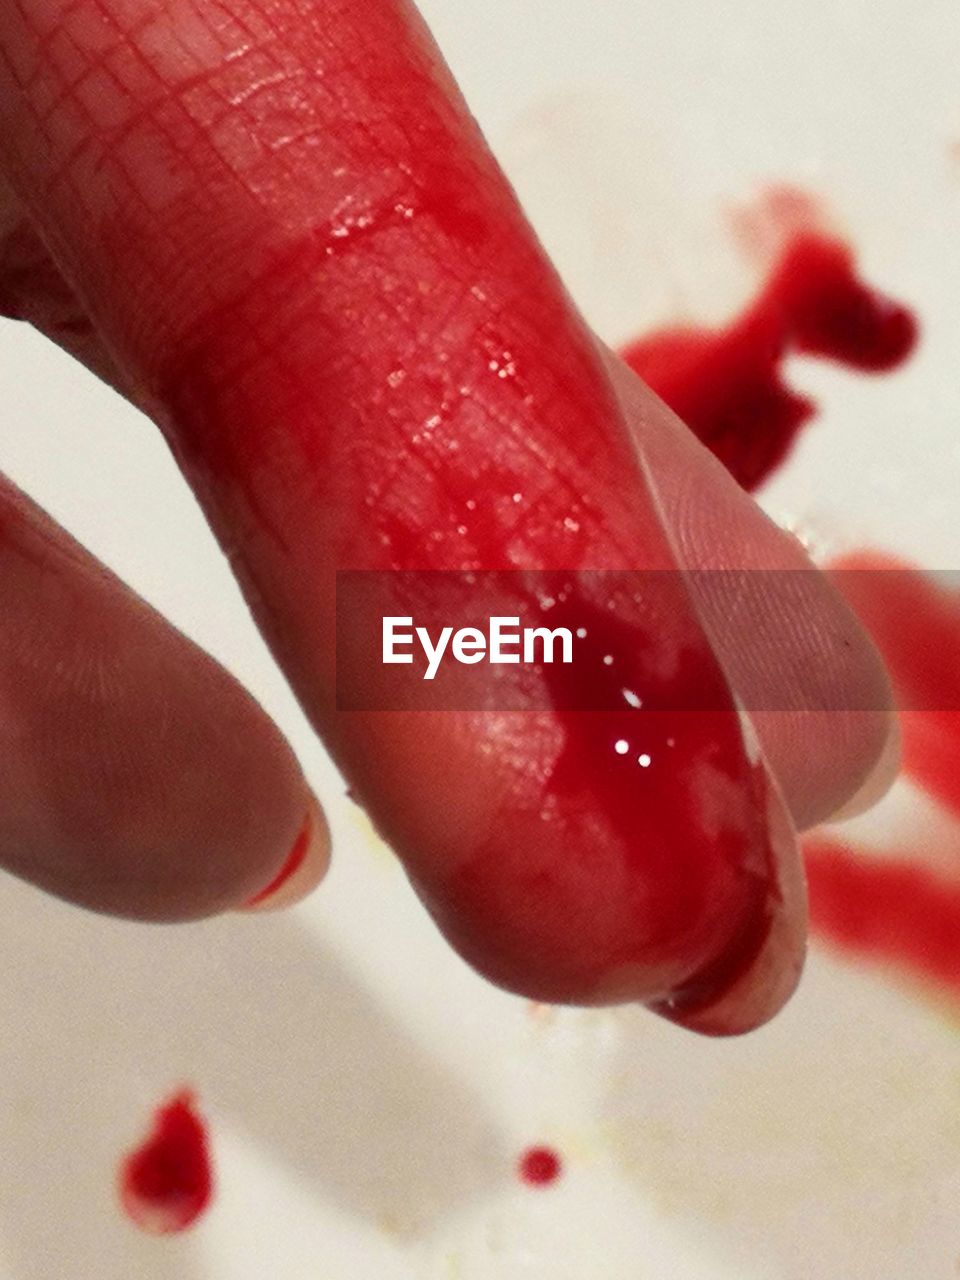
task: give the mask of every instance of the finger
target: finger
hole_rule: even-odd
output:
[[[154,613],[4,479],[0,480],[0,862],[6,869],[66,899],[100,911],[153,920],[194,918],[240,905],[277,882],[286,869],[297,872],[301,889],[322,875],[327,859],[327,829],[288,747],[261,709],[224,670]]]
[[[875,645],[829,576],[817,571],[797,539],[771,522],[710,452],[676,418],[653,403],[633,373],[611,352],[605,355],[639,446],[647,458],[653,483],[681,562],[687,567],[700,611],[725,671],[756,728],[765,756],[780,784],[797,828],[809,828],[843,809],[848,813],[879,798],[896,775],[898,755],[890,682]]]
[[[890,786],[899,768],[899,736],[890,709],[890,685],[874,647],[828,580],[817,572],[796,538],[775,526],[723,472],[711,453],[668,415],[650,412],[650,404],[631,372],[613,352],[604,351],[633,432],[647,456],[663,514],[698,598],[701,614],[732,683],[751,715],[767,758],[780,783],[796,826],[802,830],[834,816],[851,816],[876,802]],[[8,232],[0,264],[8,312],[25,318],[117,386],[121,381],[93,326],[26,215],[9,191],[6,196]],[[753,590],[745,593],[743,576],[724,576],[727,570],[755,571]],[[724,588],[739,595],[734,608]],[[782,701],[793,702],[789,709],[774,709]]]
[[[107,381],[118,386],[122,380],[105,350],[98,334],[71,286],[59,270],[27,213],[9,186],[0,175],[0,316],[28,321]]]
[[[572,602],[595,617],[615,603],[615,667],[671,709],[697,688],[726,714],[650,717],[632,708],[491,715],[335,712],[333,605],[336,569],[676,569],[673,551],[593,342],[572,310],[411,8],[386,0],[362,6],[235,3],[228,14],[180,1],[164,6],[18,1],[0,14],[2,147],[9,176],[138,398],[159,419],[243,581],[264,630],[357,794],[401,856],[426,903],[460,952],[497,982],[541,998],[588,1001],[638,998],[701,1030],[741,1030],[772,1014],[795,984],[803,949],[803,904],[790,825],[773,777],[751,754],[728,686],[678,575],[669,575],[656,609],[595,597],[598,587],[578,572]],[[658,771],[613,758],[611,742],[658,732]],[[517,606],[534,616],[540,603],[532,588]]]

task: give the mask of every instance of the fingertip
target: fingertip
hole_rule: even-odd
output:
[[[796,990],[804,967],[807,945],[808,911],[805,881],[795,830],[784,799],[771,774],[767,770],[767,809],[769,838],[774,862],[774,883],[770,899],[769,927],[753,961],[721,989],[690,1003],[681,996],[650,1006],[652,1011],[682,1027],[702,1035],[728,1038],[756,1030],[777,1015]]]
[[[236,909],[244,913],[253,913],[279,910],[298,903],[311,893],[323,880],[330,865],[331,841],[329,827],[319,803],[310,795],[305,819],[300,831],[280,866],[264,887]]]
[[[880,753],[865,779],[851,797],[830,815],[825,821],[838,823],[860,816],[876,805],[890,790],[900,770],[902,751],[902,739],[898,715],[891,713],[889,720],[889,731]]]

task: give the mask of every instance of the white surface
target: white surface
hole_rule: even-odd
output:
[[[815,954],[798,998],[773,1026],[736,1044],[703,1043],[637,1011],[532,1013],[474,977],[441,942],[391,861],[367,836],[254,631],[211,538],[154,430],[112,394],[20,326],[0,323],[0,465],[148,598],[245,680],[286,732],[334,814],[337,868],[316,900],[287,917],[159,930],[91,918],[9,880],[0,884],[0,1275],[16,1280],[264,1280],[414,1277],[418,1280],[723,1280],[949,1280],[960,1254],[960,1035],[916,996]],[[750,291],[750,272],[734,253],[723,210],[769,181],[794,181],[821,193],[860,249],[867,276],[916,305],[925,328],[921,353],[901,375],[873,382],[812,365],[795,368],[798,385],[821,396],[825,410],[767,496],[769,505],[833,548],[869,540],[938,567],[957,567],[957,335],[960,330],[960,184],[952,144],[960,134],[960,15],[953,0],[710,4],[703,0],[431,0],[425,7],[479,116],[588,316],[614,341],[679,312],[716,319]],[[185,1078],[196,1084],[213,1125],[221,1189],[214,1209],[195,1232],[179,1240],[143,1240],[116,1211],[111,1183],[117,1154],[136,1138],[155,1098]],[[556,1142],[568,1162],[564,1180],[543,1193],[517,1186],[511,1163],[526,1141]]]

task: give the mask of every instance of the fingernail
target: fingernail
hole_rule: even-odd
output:
[[[289,906],[301,900],[311,892],[325,876],[330,860],[330,837],[326,821],[317,803],[311,798],[306,819],[285,860],[269,883],[245,903],[239,910],[248,912],[274,910]]]
[[[782,1008],[797,987],[805,961],[807,928],[807,907],[804,877],[795,834],[783,796],[766,769],[768,832],[773,865],[765,936],[752,961],[732,979],[715,990],[686,1003],[683,998],[658,1002],[650,1007],[665,1018],[699,1034],[721,1037],[740,1035],[766,1023]]]

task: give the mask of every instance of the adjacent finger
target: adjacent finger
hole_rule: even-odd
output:
[[[705,447],[672,415],[653,403],[632,372],[611,352],[606,358],[639,446],[645,455],[662,510],[718,656],[756,728],[766,759],[778,780],[798,829],[812,827],[855,802],[863,806],[878,799],[896,774],[898,752],[891,684],[876,646],[831,579],[815,567],[796,538],[774,524]]]
[[[327,829],[288,746],[262,710],[222,668],[164,621],[5,480],[0,480],[0,865],[51,892],[96,910],[151,920],[190,919],[241,905],[277,880],[296,852],[302,889],[323,873],[328,855]]]

